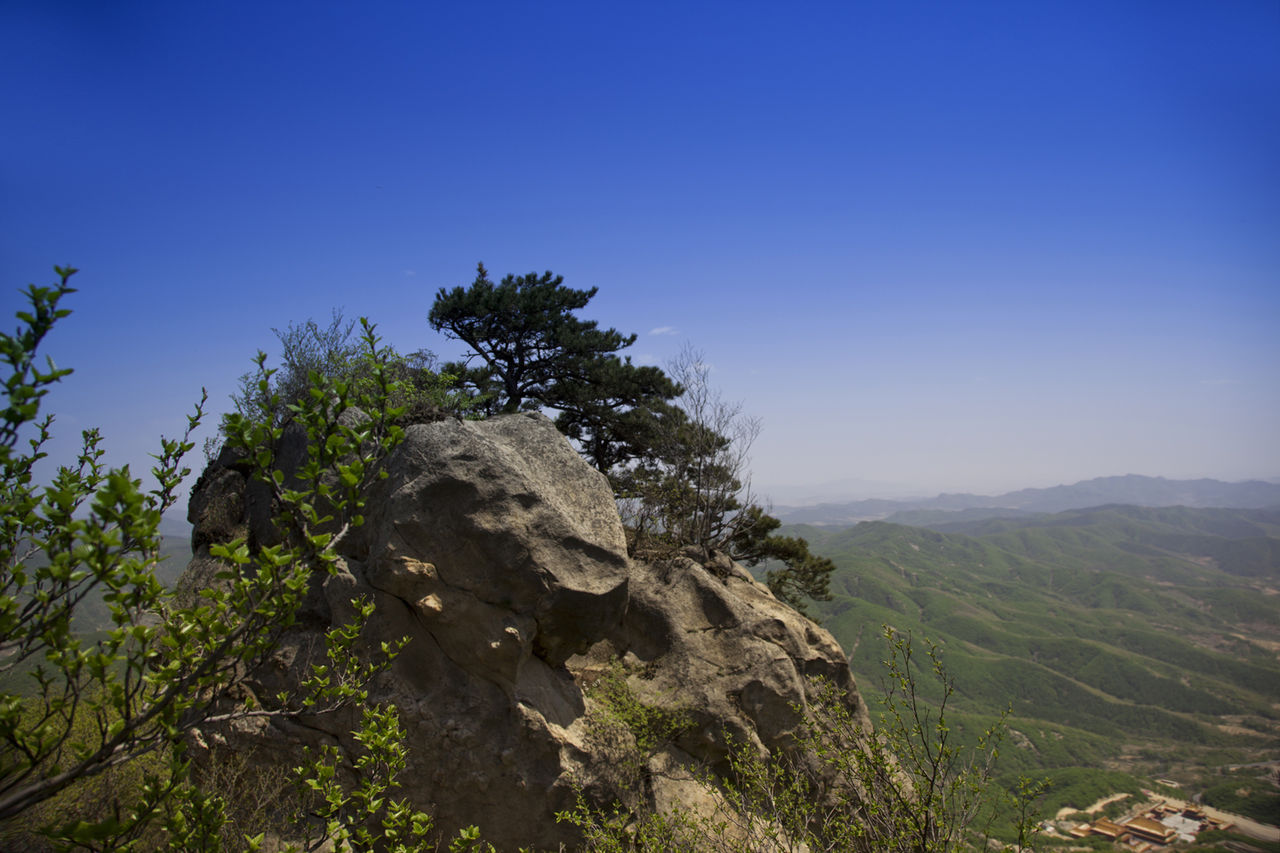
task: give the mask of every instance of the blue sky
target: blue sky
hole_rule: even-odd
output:
[[[77,371],[51,398],[67,453],[81,427],[101,425],[115,461],[142,465],[158,434],[175,434],[203,385],[220,411],[255,350],[273,345],[271,329],[331,312],[369,316],[398,348],[457,353],[425,323],[436,290],[470,282],[478,260],[495,273],[554,270],[571,286],[601,289],[583,315],[639,336],[632,357],[661,364],[689,342],[703,351],[723,394],[763,421],[753,460],[757,482],[783,503],[843,480],[847,492],[999,491],[1124,473],[1233,479],[1280,477],[1280,3],[1267,2],[749,3],[113,3],[14,0],[0,7],[0,267],[6,317],[26,282],[48,282],[55,262],[81,267],[73,315],[49,341],[49,353]]]

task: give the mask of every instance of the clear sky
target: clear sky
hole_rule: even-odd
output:
[[[10,0],[0,6],[0,307],[10,319],[24,284],[50,282],[55,262],[81,267],[72,315],[48,344],[58,362],[77,370],[49,399],[64,438],[99,424],[117,462],[144,463],[159,434],[175,434],[203,385],[220,412],[255,350],[273,345],[271,329],[340,309],[372,318],[395,346],[456,354],[425,322],[436,289],[471,282],[477,260],[496,273],[555,270],[572,286],[601,289],[583,316],[640,335],[633,358],[661,364],[688,341],[703,351],[721,391],[763,421],[753,466],[764,489],[856,480],[849,492],[1001,491],[1125,473],[1238,480],[1280,474],[1280,2],[744,2],[207,3]]]

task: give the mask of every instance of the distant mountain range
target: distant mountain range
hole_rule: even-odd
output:
[[[932,498],[899,500],[875,499],[801,506],[777,506],[772,513],[786,522],[833,526],[842,526],[868,520],[886,520],[909,524],[927,524],[961,520],[972,521],[995,517],[1014,517],[1037,513],[1053,513],[1098,506],[1119,504],[1150,507],[1178,506],[1257,509],[1280,506],[1280,484],[1258,480],[1230,483],[1211,479],[1178,480],[1132,475],[1105,477],[1050,488],[1026,489],[995,496],[967,494],[941,494]]]

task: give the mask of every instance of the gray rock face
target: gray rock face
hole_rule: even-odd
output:
[[[574,828],[554,822],[554,813],[573,805],[579,789],[604,800],[620,795],[593,738],[592,700],[584,688],[616,658],[634,675],[628,681],[635,696],[648,704],[683,710],[694,724],[668,748],[661,761],[687,768],[714,766],[726,757],[726,735],[766,750],[781,748],[800,720],[794,706],[805,704],[805,676],[822,675],[844,688],[852,708],[864,713],[842,653],[832,636],[774,598],[744,570],[727,562],[710,568],[682,557],[657,566],[630,561],[608,481],[580,458],[545,416],[516,415],[476,422],[445,421],[409,427],[405,441],[387,461],[388,475],[369,497],[365,525],[341,545],[345,571],[319,580],[296,630],[291,632],[270,665],[255,673],[252,688],[267,696],[300,679],[327,626],[344,619],[356,594],[372,595],[378,608],[366,632],[371,643],[409,637],[409,644],[372,690],[372,699],[397,703],[411,751],[404,792],[446,831],[473,823],[501,850],[575,843]],[[196,586],[212,575],[207,545],[251,530],[253,513],[242,477],[215,463],[198,484],[189,508],[198,550],[184,582]],[[208,748],[257,749],[271,760],[293,760],[299,745],[347,740],[349,720],[308,720],[306,725],[258,724],[204,733]],[[692,786],[677,771],[654,774],[648,796],[659,803],[685,801]]]

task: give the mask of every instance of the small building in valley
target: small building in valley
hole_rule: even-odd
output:
[[[1123,826],[1137,838],[1157,844],[1170,844],[1178,839],[1178,832],[1174,829],[1159,821],[1146,816],[1138,816],[1126,820]]]
[[[1110,839],[1116,842],[1122,842],[1128,837],[1129,833],[1126,827],[1107,819],[1099,819],[1088,826],[1092,834],[1102,836]]]
[[[1091,823],[1080,824],[1069,830],[1070,835],[1077,838],[1105,837],[1131,853],[1148,853],[1178,842],[1193,842],[1198,832],[1231,827],[1230,823],[1210,818],[1202,811],[1193,807],[1184,807],[1161,802],[1150,806],[1145,812],[1116,821],[1100,819]]]

